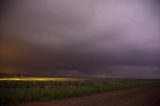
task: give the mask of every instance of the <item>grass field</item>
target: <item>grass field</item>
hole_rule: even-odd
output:
[[[160,81],[158,80],[130,79],[108,79],[88,78],[60,78],[34,77],[14,78],[8,78],[2,77],[4,78],[0,78],[0,104],[14,104],[23,102],[34,101],[41,101],[59,99],[71,97],[81,96],[96,93],[112,90],[128,88],[146,85],[149,84],[157,83]]]

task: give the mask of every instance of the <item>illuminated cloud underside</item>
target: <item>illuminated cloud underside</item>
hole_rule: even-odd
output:
[[[1,25],[3,29],[2,33],[5,37],[4,42],[7,41],[11,43],[14,43],[19,50],[14,51],[15,55],[9,58],[3,54],[3,57],[5,62],[1,64],[15,64],[13,65],[21,64],[24,68],[20,67],[27,72],[52,72],[58,75],[85,76],[108,77],[121,77],[160,78],[160,34],[159,7],[158,9],[159,3],[155,0],[116,0],[44,0],[34,1],[30,0],[24,1],[16,0],[13,2],[7,2],[8,6],[6,10],[4,8],[3,16],[1,20]],[[6,46],[6,50],[12,48],[12,45]],[[22,55],[16,55],[17,51]],[[8,45],[8,43],[4,43],[4,45]]]

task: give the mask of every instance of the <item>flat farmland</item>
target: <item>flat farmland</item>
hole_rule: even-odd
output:
[[[159,80],[143,79],[125,79],[97,78],[63,78],[43,77],[16,77],[18,78],[10,77],[2,77],[4,78],[0,78],[0,104],[5,105],[14,105],[29,102],[39,101],[43,102],[55,100],[64,99],[70,98],[83,96],[106,92],[115,90],[126,89],[144,86],[159,84]]]
[[[19,104],[18,106],[160,106],[160,85],[147,85],[149,86],[144,86],[133,88],[128,89],[124,89],[113,91],[104,92],[91,95],[79,97],[63,99],[59,100],[48,101],[42,102],[32,102]]]

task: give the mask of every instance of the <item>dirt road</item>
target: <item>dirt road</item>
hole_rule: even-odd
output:
[[[158,85],[154,86],[150,86],[135,88],[122,90],[107,92],[105,93],[95,94],[88,96],[81,97],[71,98],[60,100],[51,101],[45,102],[34,102],[22,104],[18,105],[21,106],[160,106],[160,86]]]

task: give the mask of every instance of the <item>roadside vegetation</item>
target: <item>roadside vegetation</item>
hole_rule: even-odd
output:
[[[68,78],[68,80],[66,80],[63,77],[64,80],[56,80],[56,78],[53,80],[34,80],[0,80],[0,104],[3,105],[13,104],[25,102],[34,101],[42,101],[58,99],[66,98],[70,97],[74,97],[92,94],[95,93],[104,92],[112,90],[122,89],[135,87],[142,86],[150,84],[158,83],[160,81],[158,80],[136,79],[108,79],[88,78]]]

